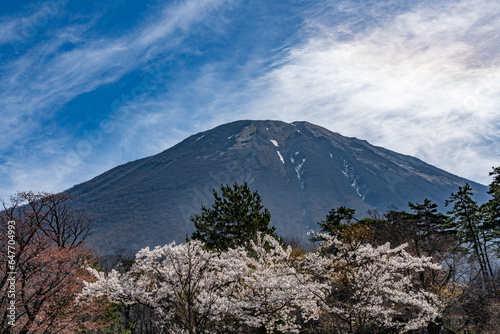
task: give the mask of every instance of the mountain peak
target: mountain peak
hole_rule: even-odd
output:
[[[83,209],[97,220],[94,243],[105,252],[124,247],[136,250],[142,247],[168,243],[173,240],[181,241],[194,230],[194,226],[190,220],[192,215],[200,212],[201,205],[210,205],[213,201],[212,191],[220,189],[221,184],[247,183],[261,195],[264,205],[271,211],[273,224],[281,235],[302,236],[324,218],[330,209],[343,205],[357,210],[358,217],[364,217],[369,209],[384,211],[389,205],[405,209],[408,202],[422,202],[426,197],[441,205],[458,186],[469,182],[479,192],[485,193],[485,187],[448,173],[412,157],[396,153],[355,138],[349,138],[304,121],[289,123],[271,120],[243,120],[221,125],[213,129],[193,135],[169,149],[158,154],[117,167],[89,181],[76,186],[69,190],[77,199],[74,205]]]

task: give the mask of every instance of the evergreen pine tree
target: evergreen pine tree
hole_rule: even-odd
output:
[[[275,231],[275,227],[269,227],[271,216],[269,210],[262,205],[260,195],[256,192],[251,192],[246,181],[242,186],[236,183],[232,186],[228,185],[221,185],[221,197],[215,189],[213,190],[214,202],[210,209],[202,205],[201,210],[201,214],[195,215],[190,219],[195,223],[196,231],[192,234],[192,238],[204,242],[207,248],[220,251],[239,246],[249,247],[250,240],[254,240],[259,232],[273,235]]]
[[[317,223],[321,228],[319,232],[338,237],[341,237],[342,233],[346,228],[350,227],[352,222],[354,219],[355,209],[351,209],[344,206],[341,206],[336,209],[331,209],[327,215],[325,221],[317,222]],[[324,241],[324,238],[320,236],[314,236],[308,240],[312,241],[310,242]],[[334,253],[338,252],[336,248],[332,246],[329,250],[330,252]]]
[[[325,221],[320,222],[316,223],[321,227],[321,232],[329,234],[334,235],[341,230],[350,224],[354,219],[355,210],[348,208],[344,206],[340,206],[339,208],[335,209],[331,209],[327,215]]]
[[[488,282],[493,275],[493,271],[489,260],[488,251],[488,245],[492,238],[491,231],[488,226],[484,224],[484,215],[477,203],[472,198],[472,188],[468,183],[463,187],[459,187],[458,193],[452,193],[449,200],[445,201],[446,206],[453,204],[452,210],[446,212],[452,216],[452,219],[448,225],[448,227],[457,229],[457,235],[463,244],[469,245],[480,266],[480,271],[484,282]]]
[[[494,167],[492,172],[489,174],[495,177],[490,184],[488,193],[493,197],[489,201],[482,206],[483,212],[484,210],[486,216],[485,221],[485,228],[489,229],[492,234],[492,238],[497,245],[497,250],[500,250],[499,243],[498,239],[500,238],[500,167]]]
[[[425,198],[423,203],[408,203],[409,208],[413,211],[413,214],[409,215],[409,218],[415,222],[415,232],[413,238],[415,244],[416,256],[431,256],[438,251],[440,245],[449,234],[451,234],[444,230],[447,223],[447,217],[437,211],[438,205]]]

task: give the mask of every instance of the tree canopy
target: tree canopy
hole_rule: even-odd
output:
[[[84,304],[76,302],[75,295],[83,289],[84,281],[95,280],[82,266],[94,264],[95,259],[91,251],[84,246],[84,242],[92,227],[92,222],[80,213],[69,209],[67,204],[72,198],[67,194],[60,194],[21,192],[11,197],[11,203],[2,202],[3,210],[0,215],[0,333],[24,333],[72,333],[99,329],[107,324],[109,320],[106,316],[109,305],[106,300],[98,299]]]
[[[111,272],[107,274],[90,269],[99,281],[87,285],[81,295],[82,299],[107,295],[112,301],[132,305],[139,304],[149,306],[153,312],[155,333],[184,333],[188,334],[231,333],[258,333],[262,328],[264,333],[302,333],[305,324],[319,324],[330,333],[398,333],[423,327],[440,315],[441,302],[436,294],[414,287],[412,283],[415,274],[423,270],[438,270],[439,266],[429,258],[412,256],[404,251],[405,245],[393,248],[388,244],[376,247],[343,242],[329,235],[323,235],[324,239],[318,250],[297,258],[293,256],[291,247],[284,248],[279,241],[271,236],[259,233],[255,242],[251,240],[249,250],[239,247],[216,253],[205,249],[203,242],[192,240],[180,245],[171,244],[151,250],[147,248],[137,254],[137,260],[128,273]],[[322,249],[331,247],[332,242],[340,250],[338,254],[325,254]]]
[[[239,246],[248,247],[250,240],[255,240],[257,233],[274,234],[275,228],[270,226],[271,215],[268,209],[261,204],[261,197],[256,191],[252,192],[246,182],[242,185],[235,184],[231,186],[227,185],[221,185],[221,197],[215,189],[213,190],[214,202],[211,208],[201,206],[201,214],[192,216],[191,219],[195,224],[196,230],[192,235],[192,239],[203,241],[206,247],[210,249],[225,250]]]

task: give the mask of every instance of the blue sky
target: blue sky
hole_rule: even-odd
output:
[[[20,1],[5,0],[0,9],[0,198],[6,199],[16,191],[32,190],[58,192],[85,181],[117,165],[161,152],[190,135],[237,119],[273,119],[287,121],[306,120],[347,136],[357,137],[398,152],[415,156],[453,173],[488,185],[490,167],[500,165],[500,3],[492,0],[401,1],[285,0],[191,0],[159,1],[135,0],[101,1],[82,0]]]

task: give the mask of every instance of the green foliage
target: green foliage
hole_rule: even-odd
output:
[[[348,208],[344,206],[341,206],[336,209],[331,209],[327,215],[325,221],[317,222],[317,224],[321,227],[320,232],[331,235],[337,235],[347,226],[349,226],[354,219],[355,210]],[[313,237],[309,240],[313,242],[324,240],[319,237]]]
[[[387,238],[387,234],[391,227],[386,219],[374,218],[364,218],[359,220],[356,224],[370,228],[374,233],[372,242],[378,245],[382,244],[388,241]]]
[[[325,221],[316,223],[321,227],[320,233],[321,233],[337,237],[338,239],[349,243],[355,240],[361,243],[368,241],[372,236],[365,223],[352,222],[356,220],[354,216],[356,210],[341,206],[336,209],[331,209],[327,215]],[[339,250],[337,248],[334,244],[329,247],[322,250],[326,253],[337,254]],[[308,240],[312,242],[325,241],[325,238],[321,236],[314,236]]]
[[[431,233],[433,232],[437,233],[441,231],[447,219],[445,215],[438,213],[438,205],[425,198],[423,204],[413,203],[409,202],[408,205],[411,210],[413,210],[413,218],[417,220],[420,228],[423,232]]]
[[[132,334],[133,329],[134,325],[129,323],[124,325],[119,322],[122,315],[122,311],[123,305],[122,303],[112,303],[107,311],[106,316],[110,321],[111,325],[106,328],[100,330],[100,333],[123,334]]]
[[[317,223],[321,228],[321,232],[326,233],[333,235],[339,230],[343,229],[347,225],[351,224],[354,219],[355,209],[346,208],[345,206],[340,206],[339,208],[330,210],[326,217],[326,221]]]
[[[454,232],[446,228],[448,218],[444,215],[438,212],[438,205],[426,198],[422,203],[407,203],[411,212],[392,210],[385,214],[383,219],[374,219],[366,218],[358,221],[358,224],[365,224],[373,230],[375,241],[379,244],[387,243],[396,244],[408,243],[410,252],[417,256],[434,256],[443,251],[452,247]]]
[[[194,222],[196,229],[192,236],[193,239],[203,241],[209,249],[221,251],[240,246],[248,247],[251,240],[255,240],[258,232],[274,235],[275,228],[269,226],[271,218],[269,210],[262,205],[260,195],[256,192],[251,192],[246,181],[242,186],[236,183],[232,186],[226,185],[221,185],[221,197],[215,189],[213,193],[215,202],[210,209],[202,205],[200,215],[195,215],[190,219]]]
[[[459,187],[458,193],[453,193],[450,195],[450,199],[445,202],[446,207],[452,204],[452,209],[446,212],[451,215],[452,221],[447,225],[450,227],[456,229],[462,242],[469,243],[473,243],[476,241],[477,235],[483,220],[482,214],[478,205],[472,198],[473,195],[472,188],[468,183],[463,187]]]
[[[451,232],[446,229],[449,218],[437,211],[438,205],[425,198],[423,204],[409,202],[408,206],[414,212],[407,215],[407,219],[411,222],[410,224],[413,228],[413,234],[412,238],[415,250],[417,256],[435,256],[440,252],[444,252],[449,248],[445,245],[450,245],[455,238],[451,238],[451,235],[455,232]]]
[[[489,259],[488,250],[489,242],[495,237],[494,232],[487,224],[484,224],[484,214],[476,202],[472,198],[472,188],[468,183],[463,187],[459,187],[458,193],[452,193],[449,200],[445,201],[446,206],[453,204],[452,209],[447,212],[452,218],[447,226],[457,230],[457,235],[463,244],[469,245],[469,249],[479,262],[481,274],[484,281],[488,282],[494,274]]]
[[[492,197],[489,201],[482,206],[482,210],[485,214],[485,218],[484,227],[491,232],[493,237],[497,239],[495,241],[497,248],[497,252],[500,248],[498,243],[498,239],[500,236],[500,167],[495,167],[491,173],[490,171],[490,175],[494,176],[494,180],[490,183],[488,192]]]

